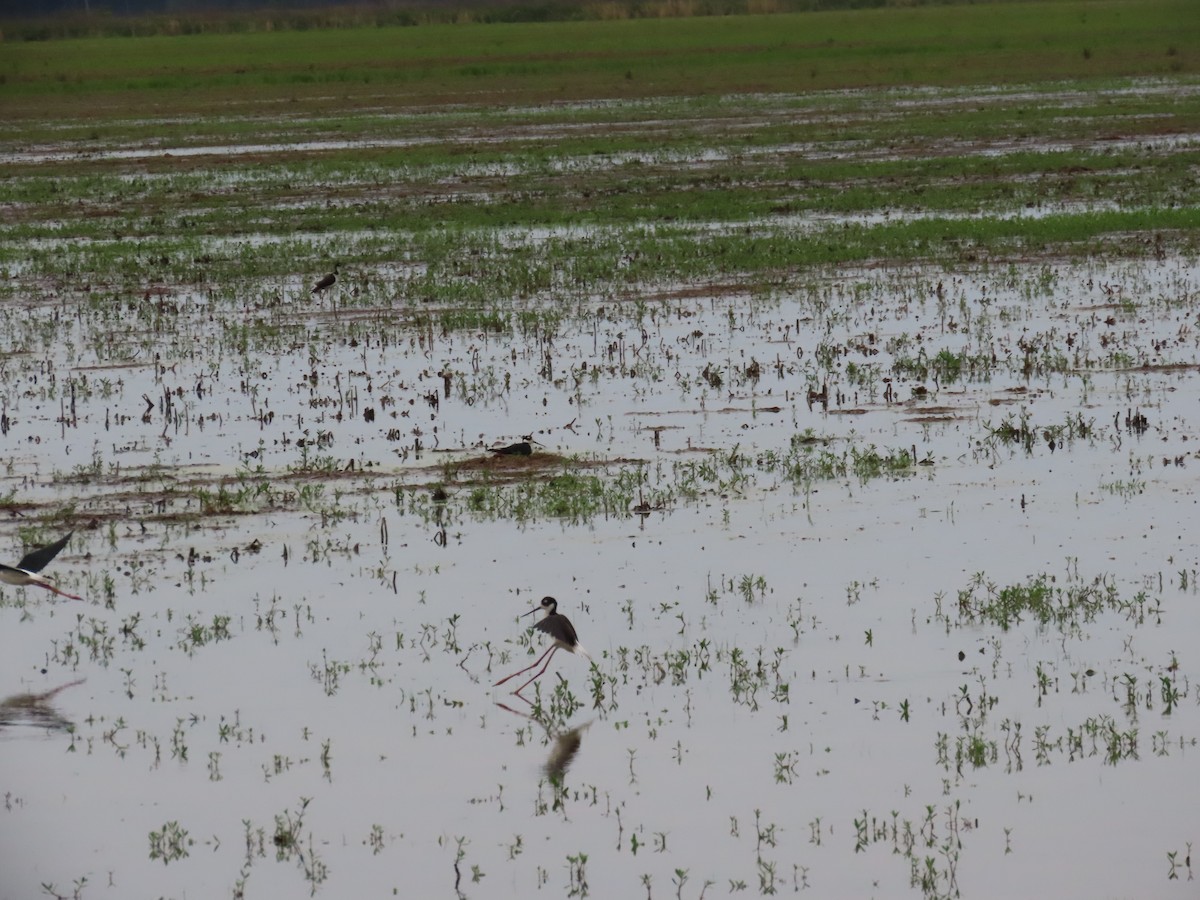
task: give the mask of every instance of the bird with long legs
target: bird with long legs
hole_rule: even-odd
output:
[[[591,661],[591,657],[579,642],[575,629],[567,617],[557,612],[558,603],[553,597],[545,596],[539,605],[521,616],[544,612],[543,617],[534,624],[533,628],[549,636],[552,642],[547,650],[531,665],[509,675],[494,684],[497,687],[543,663],[542,669],[525,682],[512,693],[519,695],[523,689],[545,673],[557,649],[564,649],[571,653],[578,654]]]
[[[51,591],[56,594],[70,599],[82,601],[84,598],[59,589],[48,577],[39,574],[44,567],[51,562],[66,545],[73,534],[73,530],[52,544],[35,549],[23,556],[16,566],[0,565],[0,582],[17,586],[35,585]]]

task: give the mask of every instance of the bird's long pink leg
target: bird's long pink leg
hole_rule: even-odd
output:
[[[61,590],[54,585],[38,582],[39,585],[56,594],[77,601],[84,601],[84,598]]]
[[[519,695],[521,691],[535,680],[543,675],[548,668],[553,656],[553,651],[558,650],[558,644],[552,645],[552,646],[550,655],[542,669],[519,688],[512,693]]]
[[[549,655],[557,648],[557,644],[552,644],[532,665],[513,673],[501,680],[495,683],[494,686],[499,686],[515,677],[536,667]]]

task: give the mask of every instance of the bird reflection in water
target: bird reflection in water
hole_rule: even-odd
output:
[[[51,705],[56,695],[67,688],[81,684],[86,679],[77,679],[46,692],[15,694],[0,701],[0,729],[15,726],[28,726],[44,728],[48,731],[71,731],[74,727],[74,723],[64,717]]]
[[[551,751],[542,767],[543,772],[554,784],[561,784],[567,771],[580,749],[584,732],[591,726],[592,720],[565,731],[555,731],[539,717],[512,708],[497,701],[495,705],[506,711],[539,724],[545,730],[548,742],[551,746]]]
[[[543,771],[554,783],[561,783],[566,772],[581,747],[583,732],[591,726],[591,720],[583,724],[553,737],[553,744],[551,752],[543,766]]]

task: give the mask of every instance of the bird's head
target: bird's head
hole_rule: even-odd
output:
[[[539,611],[544,611],[546,615],[551,615],[556,612],[557,602],[553,597],[547,596],[542,599],[539,605],[530,610],[521,616],[534,614]]]

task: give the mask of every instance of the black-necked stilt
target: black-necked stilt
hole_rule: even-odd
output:
[[[498,448],[488,448],[488,452],[499,455],[528,456],[532,455],[533,450],[531,441],[524,441]]]
[[[324,276],[315,284],[311,290],[311,294],[317,294],[332,286],[337,280],[337,276],[339,263],[335,261],[332,271]]]
[[[523,436],[522,441],[498,448],[488,448],[488,452],[500,455],[527,456],[532,455],[533,451],[533,445],[539,443],[534,440],[531,434]]]
[[[68,593],[59,589],[45,576],[38,574],[66,545],[73,534],[73,530],[57,542],[31,551],[24,556],[15,567],[0,564],[0,581],[12,585],[21,586],[36,585],[70,599],[83,601],[82,597]]]
[[[579,642],[575,629],[567,617],[557,612],[557,602],[553,597],[545,596],[537,607],[522,615],[530,615],[543,610],[545,615],[532,627],[548,635],[552,640],[550,647],[530,666],[520,670],[496,682],[494,686],[499,686],[515,677],[536,667],[545,660],[545,665],[533,676],[512,693],[518,694],[546,671],[555,652],[560,648],[572,653],[577,653],[590,660],[590,656]]]

